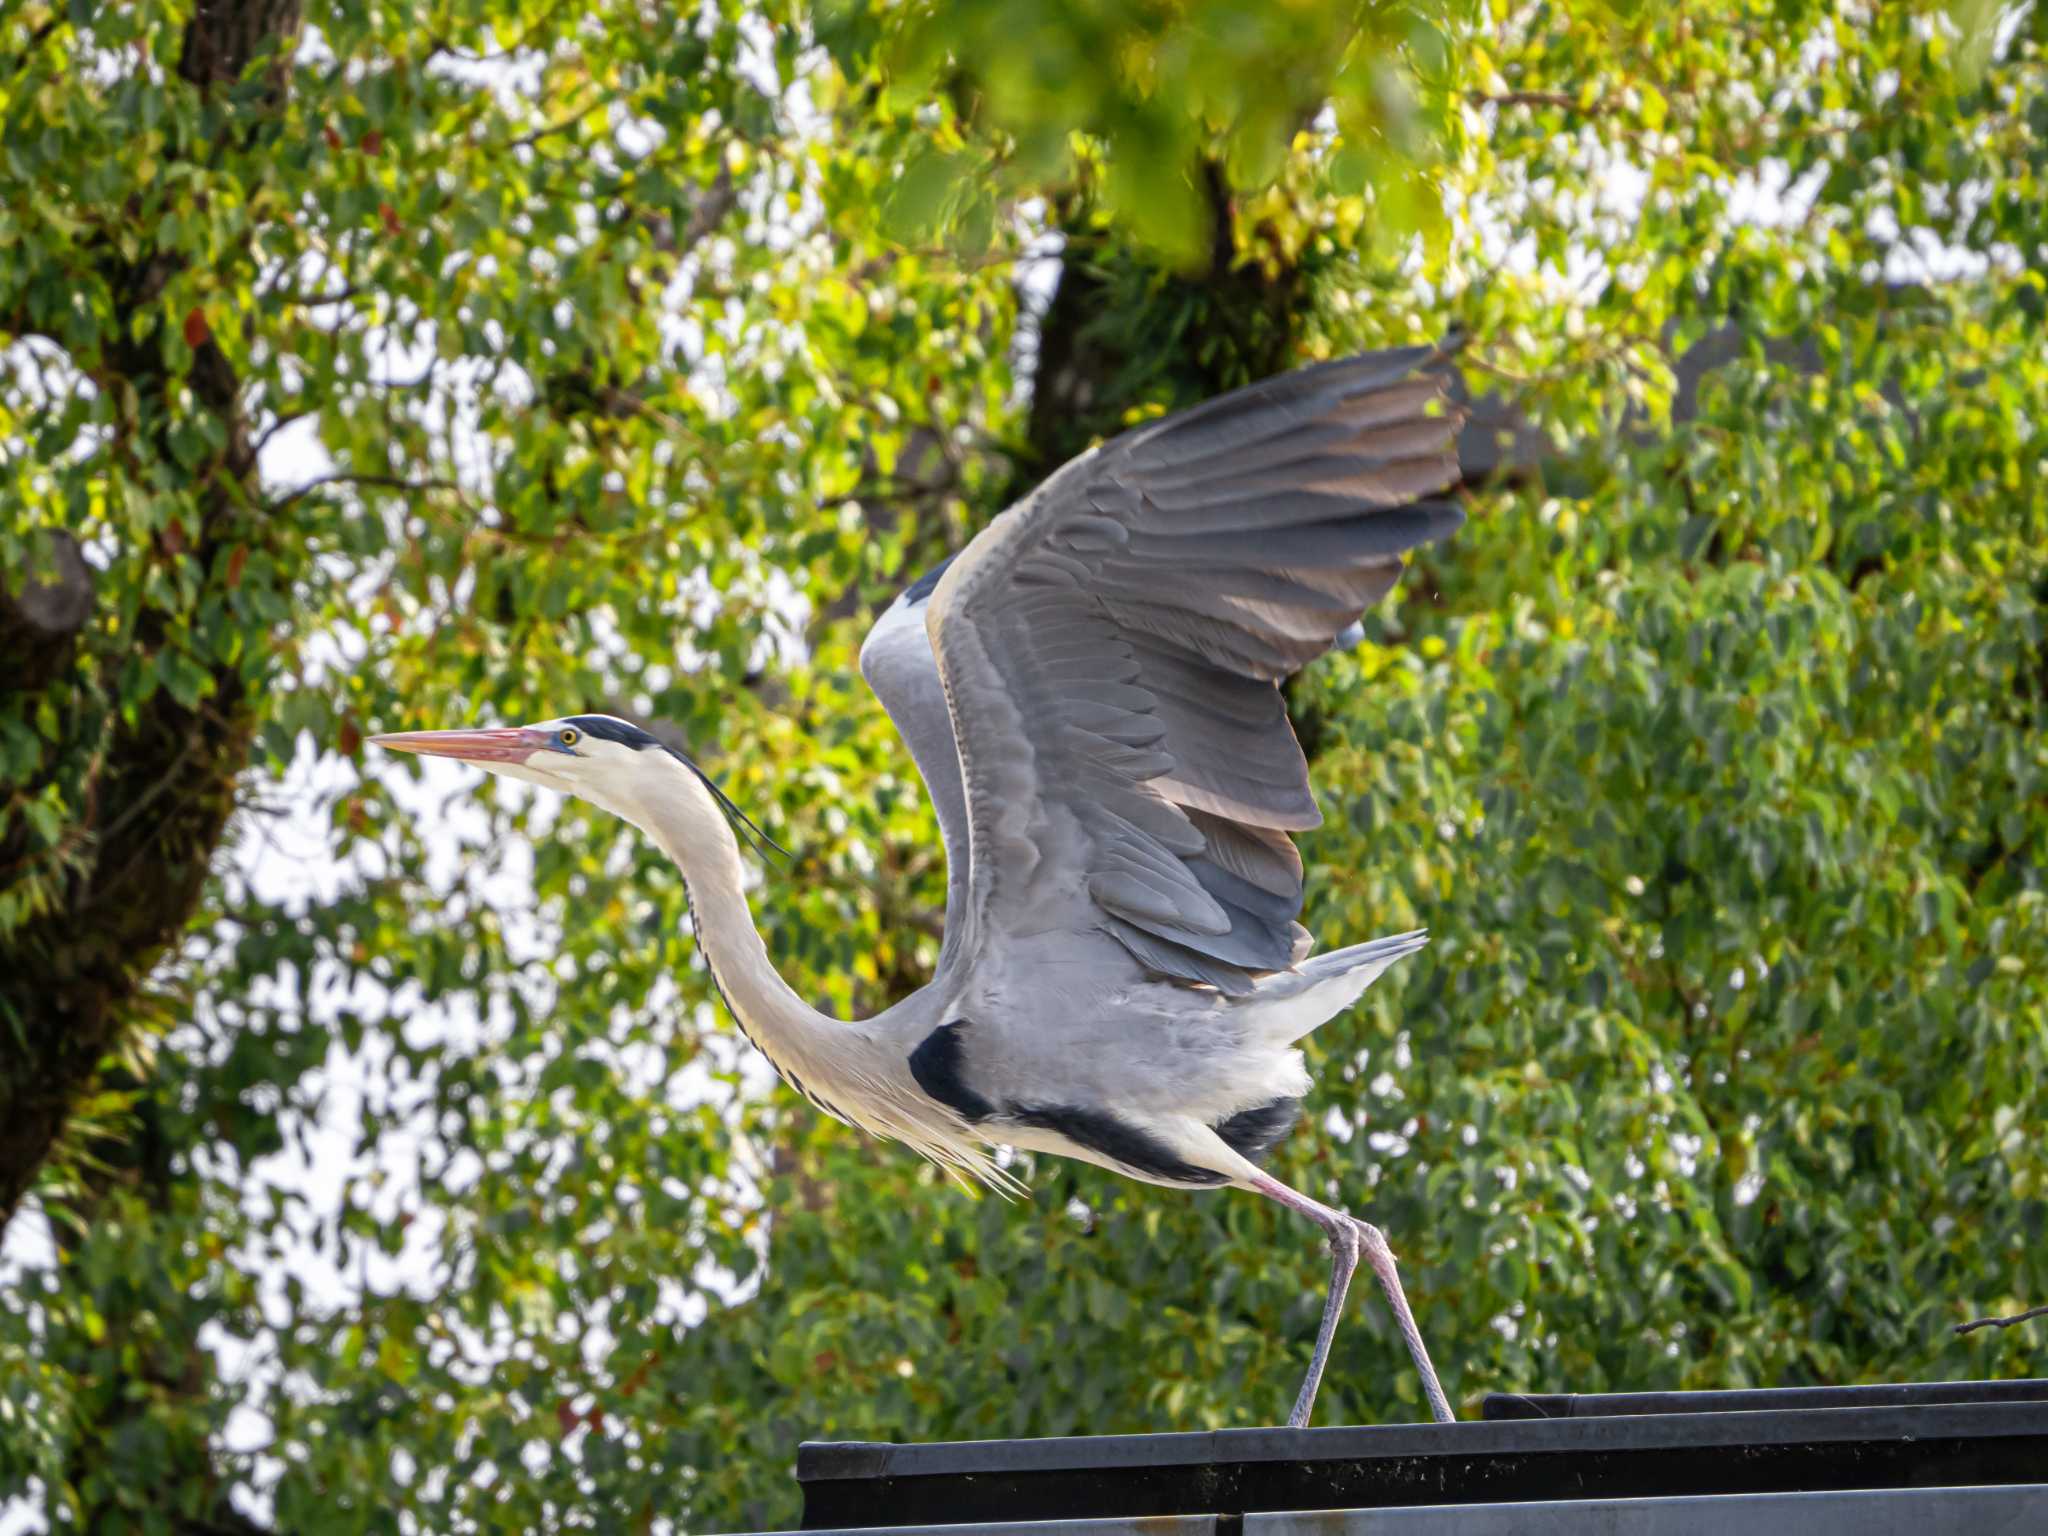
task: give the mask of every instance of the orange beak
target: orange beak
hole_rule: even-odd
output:
[[[369,738],[371,743],[391,750],[480,762],[524,763],[531,754],[550,746],[550,738],[546,733],[525,728],[428,731],[379,735]]]

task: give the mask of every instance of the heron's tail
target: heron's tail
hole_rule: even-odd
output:
[[[1395,962],[1428,944],[1428,931],[1419,929],[1311,956],[1289,971],[1263,978],[1250,1004],[1258,1011],[1262,1025],[1270,1026],[1285,1043],[1293,1043],[1354,1004],[1367,988]]]
[[[1362,985],[1367,985],[1395,961],[1426,946],[1429,941],[1428,930],[1419,929],[1315,955],[1296,966],[1298,974],[1317,980],[1352,976],[1363,967],[1371,968]]]

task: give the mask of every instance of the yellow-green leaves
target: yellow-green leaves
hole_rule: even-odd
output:
[[[1295,137],[1330,116],[1354,181],[1395,188],[1431,157],[1434,145],[1416,123],[1415,76],[1440,93],[1455,52],[1456,6],[1392,11],[1346,5],[1272,5],[1253,0],[1123,0],[1109,6],[1044,0],[1029,3],[877,4],[867,0],[832,0],[818,7],[819,32],[846,76],[880,75],[880,105],[943,142],[912,154],[891,203],[903,237],[925,241],[951,232],[970,251],[987,246],[991,213],[1012,197],[1095,185],[1122,229],[1174,266],[1191,269],[1208,260],[1231,194],[1256,195],[1282,178]],[[1403,234],[1415,228],[1420,210],[1402,202],[1388,216]]]
[[[1039,1435],[1272,1423],[1298,1383],[1326,1261],[1315,1233],[1249,1197],[1179,1195],[1040,1159],[1026,1204],[965,1198],[904,1152],[864,1142],[776,1086],[722,1018],[675,869],[631,829],[555,797],[374,760],[369,733],[615,709],[666,723],[796,858],[752,892],[769,947],[802,996],[851,1015],[886,1007],[929,974],[946,874],[923,791],[856,665],[875,608],[1092,439],[1282,366],[1465,330],[1469,392],[1509,416],[1518,483],[1474,491],[1457,538],[1422,552],[1355,652],[1323,659],[1289,691],[1326,819],[1303,843],[1311,926],[1327,946],[1427,923],[1435,941],[1306,1043],[1318,1084],[1279,1172],[1385,1226],[1452,1391],[1693,1387],[2027,1373],[2041,1326],[1951,1339],[1948,1322],[2048,1292],[2044,671],[2047,526],[2042,7],[1961,73],[1975,30],[1921,6],[1476,6],[1447,13],[1263,2],[700,7],[655,27],[641,5],[313,6],[274,104],[260,75],[208,105],[178,75],[181,30],[222,3],[7,10],[0,36],[0,565],[13,572],[67,532],[93,564],[93,617],[51,686],[0,693],[0,946],[87,876],[106,880],[81,933],[174,859],[199,860],[178,942],[144,957],[116,1056],[49,1170],[64,1265],[0,1284],[0,1482],[124,1531],[261,1486],[280,1530],[770,1528],[795,1518],[787,1461],[798,1439]],[[98,869],[111,832],[157,826],[177,797],[109,753],[136,721],[178,718],[172,763],[230,701],[248,719],[227,839]],[[1361,1291],[1324,1391],[1332,1420],[1411,1414],[1401,1346]],[[0,1073],[28,1022],[0,1013]]]

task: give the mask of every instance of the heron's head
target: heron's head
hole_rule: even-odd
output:
[[[665,771],[669,753],[651,733],[610,716],[582,715],[511,728],[441,730],[380,735],[369,739],[387,749],[470,762],[490,772],[579,796],[613,810],[655,771]]]
[[[611,716],[585,714],[511,728],[428,731],[379,735],[369,740],[387,749],[470,762],[490,772],[572,794],[643,827],[649,826],[651,809],[658,805],[693,804],[765,849],[776,847],[689,757],[638,726]]]

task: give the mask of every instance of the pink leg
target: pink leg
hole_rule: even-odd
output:
[[[1362,1254],[1383,1289],[1419,1374],[1434,1419],[1445,1424],[1456,1420],[1440,1385],[1400,1283],[1394,1257],[1381,1230],[1324,1205],[1263,1174],[1252,1179],[1251,1188],[1317,1223],[1329,1237],[1332,1254],[1331,1282],[1309,1370],[1289,1419],[1289,1427],[1307,1427],[1351,1278]]]

